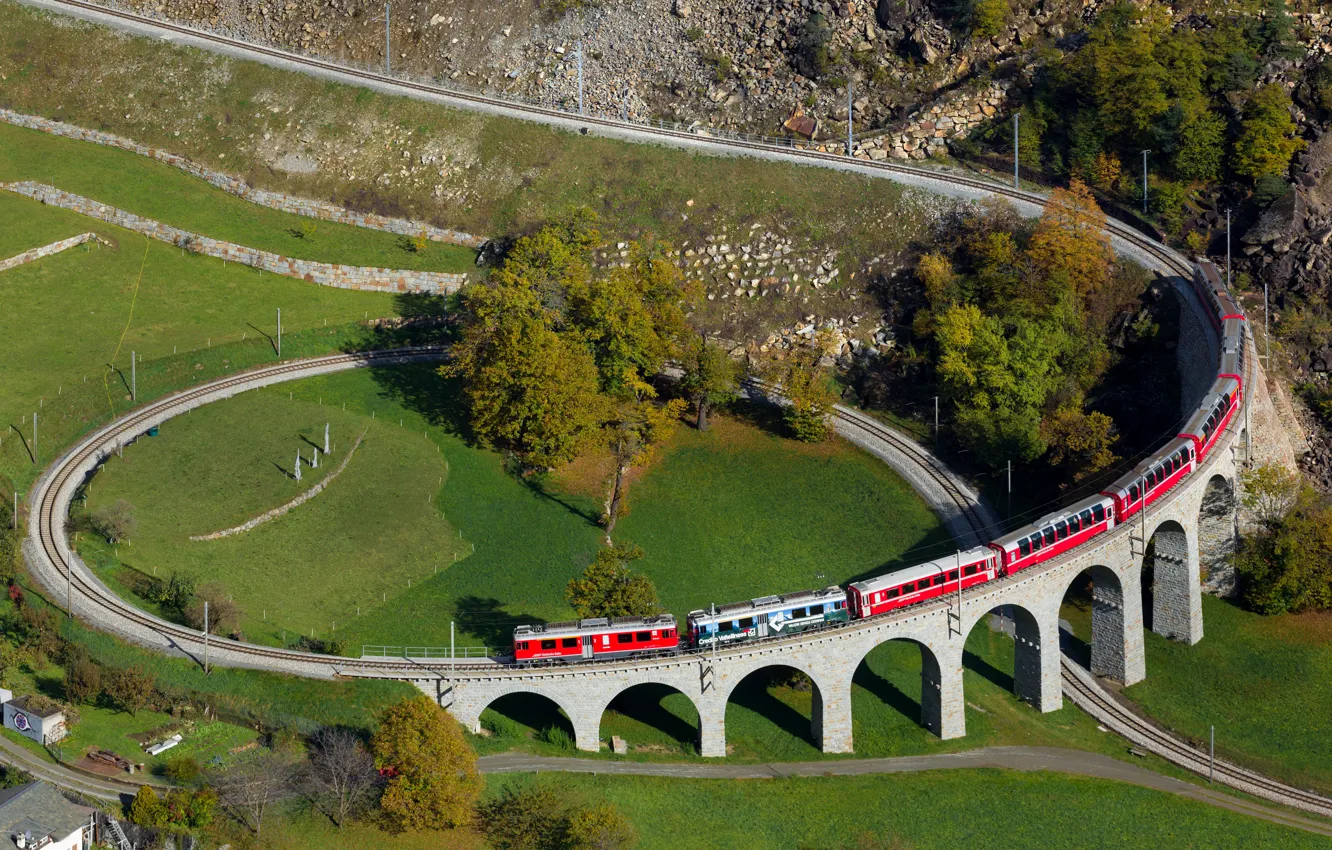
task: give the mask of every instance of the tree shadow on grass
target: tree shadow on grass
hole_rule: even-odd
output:
[[[769,435],[785,439],[793,439],[793,434],[784,418],[782,408],[776,404],[760,400],[738,399],[725,405],[724,410],[726,414],[740,422],[763,432]]]
[[[435,363],[375,367],[370,370],[371,376],[379,387],[381,396],[421,415],[429,425],[442,428],[472,446],[479,442],[468,417],[460,380],[441,376]]]
[[[921,716],[921,705],[895,685],[867,666],[862,664],[853,677],[853,684],[860,686],[885,704],[907,717],[918,722]]]
[[[501,697],[493,702],[486,708],[486,712],[492,712],[504,719],[499,724],[486,723],[483,715],[483,725],[492,726],[493,730],[501,733],[514,731],[510,724],[526,727],[540,734],[551,728],[563,730],[571,741],[574,736],[574,730],[571,722],[555,702],[546,697],[535,694],[519,694],[515,693]]]
[[[580,506],[571,500],[568,495],[548,485],[546,476],[537,474],[531,475],[523,475],[519,474],[515,476],[519,482],[535,495],[542,499],[553,503],[565,509],[570,513],[584,520],[592,527],[601,527],[601,516],[595,510]]]
[[[790,673],[790,668],[781,668],[775,675],[771,669],[761,670],[747,677],[733,691],[728,701],[751,711],[768,720],[793,737],[817,747],[819,743],[813,739],[811,720],[770,692],[769,687],[781,672]]]
[[[691,745],[698,740],[699,733],[696,714],[693,723],[671,712],[664,704],[665,698],[681,692],[664,684],[649,683],[630,688],[616,696],[607,707],[608,712],[614,712],[653,728],[682,744]]]
[[[521,625],[546,623],[544,619],[528,614],[512,614],[504,609],[504,604],[497,599],[466,595],[458,599],[455,605],[454,616],[457,625],[461,630],[482,639],[487,646],[499,649],[512,647],[514,627]]]
[[[1003,690],[1014,693],[1015,687],[1015,681],[1013,676],[995,667],[984,659],[968,650],[963,651],[963,668],[973,671]]]

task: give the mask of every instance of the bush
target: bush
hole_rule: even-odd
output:
[[[797,38],[794,51],[796,68],[799,73],[812,79],[820,77],[828,71],[831,65],[831,56],[828,48],[832,35],[829,25],[821,13],[814,13],[805,21]]]
[[[576,743],[564,727],[556,725],[552,725],[541,730],[537,736],[538,740],[565,750],[572,750],[576,749]]]
[[[166,825],[168,818],[168,810],[155,791],[151,786],[142,785],[130,805],[128,813],[128,818],[131,822],[140,826],[151,827],[162,827]]]
[[[632,825],[611,805],[582,806],[562,797],[553,788],[545,787],[516,790],[507,786],[500,795],[478,807],[478,820],[489,845],[497,850],[627,850],[637,842]]]
[[[1006,24],[1011,11],[1008,0],[977,0],[972,11],[972,24],[973,34],[981,38],[988,38],[998,35],[1003,29]]]
[[[135,531],[136,523],[133,513],[133,505],[124,499],[120,499],[113,504],[95,511],[91,518],[93,526],[109,543],[116,544],[128,539]]]
[[[1255,182],[1253,197],[1256,204],[1265,207],[1270,205],[1284,196],[1291,188],[1284,177],[1276,175],[1268,175],[1258,178]]]
[[[183,784],[188,784],[197,780],[201,772],[201,767],[196,759],[190,756],[178,756],[167,761],[164,770],[165,776],[173,781]]]
[[[86,657],[68,663],[65,669],[64,691],[66,699],[73,703],[94,704],[102,691],[102,676],[100,667]]]

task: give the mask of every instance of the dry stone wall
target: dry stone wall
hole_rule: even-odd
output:
[[[3,189],[55,206],[74,211],[197,253],[326,286],[355,290],[446,294],[454,292],[466,282],[466,274],[360,267],[290,258],[189,232],[39,183],[21,182],[0,185]]]
[[[39,259],[56,254],[68,249],[94,240],[101,241],[95,233],[87,232],[82,234],[35,248],[4,260],[0,260],[0,272],[8,270]]]
[[[964,138],[973,130],[1001,113],[1007,104],[1011,81],[995,81],[977,91],[969,91],[939,102],[908,117],[906,127],[901,130],[862,140],[854,147],[854,155],[859,159],[882,160],[889,158],[923,160],[930,156],[946,154],[948,140]]]
[[[254,203],[288,213],[370,229],[410,236],[424,235],[428,240],[478,248],[488,241],[483,237],[434,226],[424,222],[356,212],[334,204],[255,188],[235,177],[203,167],[182,156],[140,144],[120,136],[0,108],[0,120],[13,125],[61,136],[117,148],[151,158],[180,169],[204,180],[216,187]]]

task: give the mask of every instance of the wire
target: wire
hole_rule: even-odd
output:
[[[126,324],[122,331],[115,350],[109,364],[109,369],[104,373],[103,381],[111,414],[114,415],[115,410],[109,389],[108,377],[114,370],[114,364],[123,345],[124,340],[133,321],[137,300],[137,295],[139,291],[151,241],[145,236],[145,249],[133,290],[129,314]]]

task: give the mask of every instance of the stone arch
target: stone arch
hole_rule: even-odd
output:
[[[719,695],[726,727],[731,728],[731,707],[735,705],[765,718],[795,738],[802,739],[828,752],[851,752],[850,677],[843,683],[833,683],[828,677],[815,674],[798,662],[775,657],[771,662],[753,667],[731,683],[729,689]],[[808,721],[798,708],[770,693],[764,677],[771,677],[766,681],[779,681],[779,677],[790,673],[801,673],[810,683],[810,712]],[[734,739],[732,728],[727,737]]]
[[[1233,595],[1236,585],[1235,574],[1231,560],[1239,541],[1237,522],[1238,497],[1233,480],[1217,473],[1208,480],[1200,502],[1198,522],[1198,547],[1204,588],[1221,596]]]
[[[618,692],[606,703],[599,716],[599,738],[608,738],[615,733],[606,731],[607,714],[614,713],[626,718],[629,724],[654,729],[664,735],[668,740],[691,746],[699,743],[702,717],[698,706],[690,696],[675,686],[659,682],[641,682],[629,686]],[[634,743],[627,736],[626,743]]]
[[[1009,635],[1014,641],[1014,671],[1011,677],[968,650],[963,651],[963,665],[1001,687],[1011,688],[1019,700],[1027,702],[1043,713],[1057,710],[1063,705],[1060,685],[1060,657],[1057,618],[1058,600],[1055,600],[1044,624],[1040,616],[1023,605],[1011,603],[997,604],[973,622],[963,639],[969,642],[974,631],[983,624],[986,628]]]
[[[1150,629],[1157,634],[1193,645],[1203,638],[1199,560],[1197,536],[1189,533],[1179,521],[1168,519],[1158,524],[1148,540],[1142,573],[1142,598],[1144,610],[1150,610]]]
[[[571,711],[553,695],[521,687],[513,687],[489,696],[485,703],[476,708],[474,722],[470,725],[475,733],[489,728],[491,734],[544,736],[552,742],[559,741],[561,735],[571,738],[578,749],[595,751],[600,748],[594,727],[589,738],[577,712]]]
[[[885,704],[918,721],[920,725],[942,738],[960,737],[965,734],[960,658],[954,657],[943,661],[925,641],[907,636],[894,636],[877,643],[863,654],[854,668],[852,682]],[[870,656],[879,651],[895,649],[904,645],[917,648],[920,665],[919,699],[915,698],[904,680],[902,687],[888,679],[871,665]],[[892,660],[900,663],[903,659],[899,657]]]
[[[1094,565],[1080,572],[1071,579],[1062,597],[1065,611],[1071,614],[1081,609],[1090,613],[1090,641],[1084,641],[1065,629],[1064,618],[1060,623],[1060,644],[1068,647],[1068,655],[1096,675],[1108,677],[1125,684],[1133,684],[1145,678],[1145,660],[1142,638],[1142,615],[1141,596],[1136,593],[1125,594],[1125,581],[1113,570],[1103,565]]]

